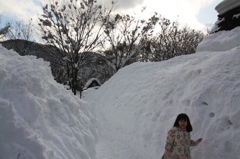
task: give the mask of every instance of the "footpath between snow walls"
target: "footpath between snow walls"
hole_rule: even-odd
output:
[[[93,117],[88,109],[87,103],[75,96],[61,85],[55,82],[52,75],[49,66],[48,68],[49,63],[45,62],[41,59],[37,59],[33,56],[19,56],[16,52],[7,50],[0,45],[0,131],[0,158],[3,159],[64,159],[95,159],[95,147],[97,140],[97,134],[93,125],[97,121]]]
[[[240,132],[240,46],[239,42],[240,32],[240,26],[231,31],[222,31],[205,38],[199,46],[196,54],[181,56],[166,61],[155,63],[135,63],[122,69],[106,82],[96,91],[91,94],[91,99],[93,108],[99,121],[99,131],[105,130],[106,137],[117,137],[121,136],[122,140],[145,157],[149,159],[159,159],[164,151],[164,147],[166,139],[167,131],[172,127],[178,113],[187,113],[193,126],[192,139],[203,138],[203,142],[191,149],[193,159],[223,159],[228,158],[235,159],[239,158],[240,140],[239,136]]]

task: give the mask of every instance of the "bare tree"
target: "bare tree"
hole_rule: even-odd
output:
[[[13,24],[11,24],[9,23],[10,28],[8,33],[6,35],[7,39],[12,41],[11,44],[11,46],[7,46],[7,48],[10,48],[14,50],[20,54],[20,55],[24,56],[29,54],[29,50],[32,44],[31,42],[34,41],[33,34],[33,29],[32,18],[28,23],[24,23],[22,19],[22,21],[17,21]]]
[[[185,27],[181,28],[177,22],[172,22],[171,24],[170,20],[160,16],[159,18],[160,20],[159,21],[160,31],[153,37],[151,41],[150,48],[152,53],[150,59],[150,61],[159,61],[166,60],[172,58],[176,56],[190,54],[194,53],[197,46],[202,40],[204,36],[203,32],[198,31]]]
[[[52,1],[50,5],[46,5],[43,9],[43,15],[39,18],[40,22],[39,24],[43,39],[45,39],[47,44],[51,45],[59,49],[58,53],[51,54],[54,59],[56,64],[64,68],[64,74],[66,74],[68,81],[68,83],[74,94],[76,94],[77,87],[77,83],[79,83],[78,74],[81,67],[88,64],[92,60],[87,57],[89,55],[86,53],[95,50],[99,48],[103,34],[102,28],[106,22],[106,16],[110,15],[111,11],[107,9],[101,5],[98,5],[96,1],[76,0],[66,0],[61,4],[59,4],[58,1]]]
[[[118,14],[108,19],[108,23],[105,24],[105,29],[104,31],[107,37],[106,39],[108,43],[106,44],[105,45],[105,55],[108,62],[115,72],[116,72],[121,68],[130,63],[137,61],[136,56],[137,58],[138,54],[146,47],[145,41],[146,42],[148,38],[152,36],[153,31],[154,27],[153,26],[157,23],[158,19],[155,15],[150,18],[147,20],[141,19],[137,19],[136,17],[128,15],[129,14],[124,15],[120,15]],[[142,13],[144,10],[143,8]]]
[[[11,29],[8,36],[9,39],[23,39],[29,41],[33,41],[33,28],[32,19],[30,19],[28,23],[24,23],[22,19],[22,21],[16,21],[15,24],[9,24],[11,25]]]
[[[4,28],[0,28],[0,41],[4,41],[5,40],[5,36],[9,31],[10,26],[8,23]],[[1,23],[2,18],[1,20],[2,17],[2,14],[0,14],[0,25]]]

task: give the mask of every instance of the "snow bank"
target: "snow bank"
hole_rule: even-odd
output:
[[[196,54],[181,56],[166,61],[155,63],[135,63],[122,69],[106,82],[97,90],[93,90],[85,95],[85,99],[90,102],[99,121],[99,139],[108,139],[112,142],[121,142],[125,145],[123,149],[116,150],[124,154],[127,149],[132,151],[138,159],[159,159],[163,153],[166,139],[167,131],[172,127],[178,113],[187,113],[193,126],[192,139],[203,138],[203,141],[196,147],[192,147],[192,158],[197,159],[223,159],[228,158],[235,159],[239,158],[240,140],[239,136],[240,132],[240,47],[239,42],[240,32],[239,27],[231,31],[224,31],[211,35],[203,40],[199,46]],[[115,159],[121,159],[124,157],[114,156]],[[131,156],[125,156],[125,158],[135,158]]]
[[[95,147],[97,136],[94,126],[96,120],[91,114],[88,109],[88,104],[68,91],[61,85],[56,83],[53,79],[48,63],[33,56],[25,56],[23,57],[12,51],[8,51],[0,45],[0,125],[0,159],[19,159],[23,158],[28,159],[77,159],[95,159]]]
[[[198,45],[197,49],[197,53],[205,51],[215,52],[216,51],[225,51],[229,50],[238,46],[240,46],[240,38],[239,34],[240,30],[240,27],[237,27],[230,31],[219,31],[218,33],[212,34],[211,34],[203,39],[203,41]]]

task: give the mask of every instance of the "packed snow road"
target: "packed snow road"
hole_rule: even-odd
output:
[[[109,121],[106,121],[105,117],[103,117],[107,115],[99,109],[96,113],[96,117],[98,118],[98,129],[97,127],[99,138],[98,142],[96,146],[96,159],[146,159],[146,156],[140,152],[137,152],[137,148],[131,147],[131,142],[133,142],[133,140],[126,140],[126,136],[125,132],[126,132],[123,128],[119,127],[114,127],[109,125]]]
[[[121,140],[110,139],[106,138],[100,137],[100,139],[97,145],[96,146],[96,158],[99,159],[144,159],[141,155],[135,152],[134,151],[133,149],[129,147],[127,143],[125,143]]]

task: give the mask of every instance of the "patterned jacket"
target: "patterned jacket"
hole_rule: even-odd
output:
[[[195,146],[195,143],[192,139],[191,141],[190,133],[177,127],[174,127],[169,130],[166,142],[165,149],[169,152],[168,156],[163,159],[191,159],[190,150],[190,146]]]

